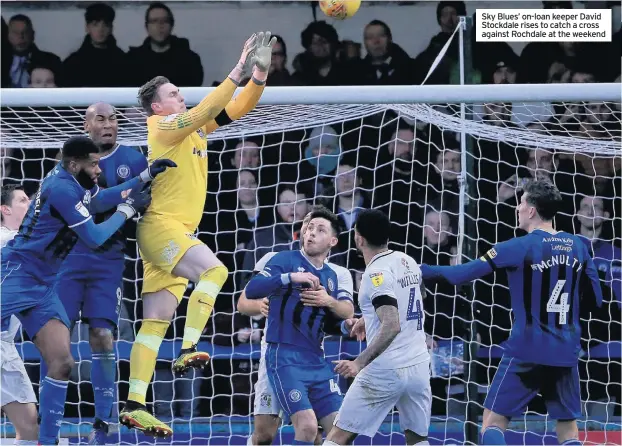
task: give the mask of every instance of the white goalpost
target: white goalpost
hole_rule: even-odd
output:
[[[273,244],[260,249],[273,250],[278,243],[275,234],[284,222],[277,202],[282,188],[294,188],[298,203],[323,203],[340,212],[340,196],[356,197],[361,207],[372,206],[388,211],[394,228],[394,247],[412,255],[418,262],[447,264],[474,259],[494,244],[514,236],[516,197],[522,182],[530,178],[549,178],[561,189],[565,205],[555,224],[561,229],[594,235],[590,242],[601,274],[605,298],[603,310],[582,315],[584,344],[580,367],[585,411],[579,427],[586,442],[613,441],[620,436],[620,372],[621,362],[620,315],[621,259],[617,258],[621,242],[622,98],[620,84],[597,84],[293,87],[267,87],[256,111],[208,136],[209,179],[206,210],[198,234],[227,265],[232,274],[201,340],[214,357],[208,369],[191,379],[174,377],[169,371],[174,352],[179,350],[185,313],[183,304],[173,323],[174,336],[163,343],[150,401],[163,419],[173,422],[176,443],[244,444],[252,426],[253,383],[256,377],[262,321],[243,318],[234,309],[260,242],[258,231],[271,234]],[[434,401],[430,443],[470,443],[468,427],[481,426],[482,403],[512,325],[507,282],[500,275],[488,277],[463,290],[439,287],[429,290],[426,331],[434,339],[432,372]],[[84,134],[83,118],[87,105],[101,101],[114,105],[118,112],[118,143],[146,148],[145,118],[136,101],[137,88],[103,89],[6,89],[1,92],[0,139],[3,182],[26,182],[34,186],[42,179],[63,143],[70,136]],[[129,351],[140,320],[141,265],[135,243],[130,241],[127,256],[122,318],[117,346],[118,395],[127,395]],[[73,335],[75,358],[85,364],[74,373],[61,436],[84,436],[92,419],[92,394],[88,394],[90,353],[79,323]],[[541,444],[556,433],[538,400],[509,426],[513,440]],[[332,336],[325,341],[328,360],[356,355],[363,346],[352,340]],[[370,444],[403,444],[396,413],[390,415]],[[342,237],[336,259],[351,269],[356,284],[361,268],[352,239]],[[241,189],[253,189],[259,217],[248,227]],[[195,105],[211,88],[181,88],[188,105]],[[18,349],[34,371],[39,360],[32,344],[24,341]],[[145,438],[123,428],[116,433],[118,444],[132,444]],[[242,172],[250,171],[257,184],[240,186]],[[291,441],[291,428],[283,427],[278,436],[282,444]],[[3,418],[2,436],[12,436],[12,427]],[[353,171],[350,190],[339,181]]]

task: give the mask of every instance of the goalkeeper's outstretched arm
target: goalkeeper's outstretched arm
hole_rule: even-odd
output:
[[[253,110],[262,94],[268,74],[271,58],[272,48],[276,40],[270,38],[270,32],[253,35],[246,43],[239,62],[226,79],[212,92],[203,99],[199,104],[188,111],[180,114],[167,116],[160,119],[154,129],[156,138],[167,144],[172,144],[182,139],[203,126],[205,133],[209,133],[217,128],[241,117]],[[244,75],[244,68],[249,58],[253,68],[252,80],[234,100],[230,100]]]

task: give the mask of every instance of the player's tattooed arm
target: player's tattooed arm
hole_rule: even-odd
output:
[[[356,360],[361,369],[370,363],[387,349],[395,337],[399,334],[400,329],[399,315],[396,298],[388,296],[376,296],[373,301],[376,307],[376,313],[381,323],[380,329],[377,335],[364,351],[360,354]]]

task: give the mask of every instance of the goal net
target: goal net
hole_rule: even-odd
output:
[[[603,307],[582,310],[583,340],[580,366],[583,415],[580,421],[581,438],[594,444],[620,442],[621,294],[621,112],[619,85],[605,84],[536,86],[402,87],[268,88],[259,107],[246,117],[209,135],[207,204],[198,235],[228,267],[230,275],[201,340],[201,347],[212,354],[212,363],[203,371],[179,379],[171,374],[171,363],[180,348],[187,303],[183,300],[162,348],[148,400],[156,415],[174,426],[173,444],[244,444],[251,429],[263,320],[244,317],[236,311],[236,303],[255,262],[267,251],[288,249],[297,238],[301,220],[312,204],[323,204],[338,213],[344,229],[331,259],[352,271],[356,293],[364,265],[354,246],[352,228],[358,209],[371,207],[385,210],[392,222],[391,248],[408,253],[421,263],[448,265],[476,258],[496,243],[516,236],[515,207],[525,180],[548,177],[561,190],[564,205],[555,222],[557,228],[584,235],[598,267],[605,298]],[[482,403],[499,362],[512,322],[506,275],[489,276],[464,289],[443,285],[428,290],[425,331],[431,339],[433,400],[430,444],[468,443],[468,428],[481,426]],[[8,90],[3,96],[1,122],[2,182],[24,182],[31,193],[55,163],[58,150],[68,136],[82,134],[85,105],[103,99],[118,107],[119,142],[146,150],[145,116],[134,106],[134,89],[88,90]],[[77,365],[72,376],[61,435],[74,442],[87,435],[94,413],[87,329],[79,323],[71,334]],[[142,319],[141,291],[142,269],[134,239],[129,241],[121,320],[116,344],[118,399],[124,401],[128,393],[129,351]],[[508,444],[542,444],[554,442],[555,430],[539,397],[530,404],[525,415],[511,421]],[[365,345],[346,338],[331,336],[325,342],[327,360],[355,357]],[[375,444],[403,444],[398,413],[391,413],[373,439],[360,441]],[[39,357],[30,341],[18,345],[36,384]],[[115,426],[116,443],[127,444],[149,441],[145,436]],[[277,441],[291,443],[294,430],[287,426],[280,428]],[[188,89],[187,102],[195,104],[208,89]],[[13,436],[12,426],[3,419],[3,436]],[[341,378],[338,385],[346,392],[349,383]]]

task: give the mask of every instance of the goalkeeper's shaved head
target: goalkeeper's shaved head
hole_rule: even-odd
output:
[[[169,79],[163,76],[158,76],[145,83],[139,90],[138,95],[138,99],[143,109],[147,114],[149,116],[153,115],[154,113],[152,106],[153,103],[159,100],[158,92],[161,86],[170,83]]]

